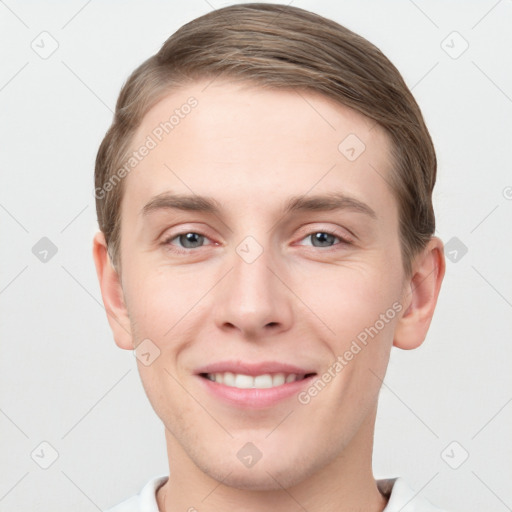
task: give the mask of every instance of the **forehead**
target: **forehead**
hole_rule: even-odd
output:
[[[123,208],[142,208],[148,199],[167,191],[212,196],[227,207],[256,204],[261,211],[270,211],[291,196],[332,191],[342,192],[371,203],[375,210],[386,210],[394,218],[396,209],[388,178],[391,160],[388,136],[374,121],[320,94],[307,91],[267,89],[249,84],[220,82],[198,82],[170,93],[147,113],[133,139],[132,150],[139,153],[143,145],[151,148],[138,161],[126,178]]]

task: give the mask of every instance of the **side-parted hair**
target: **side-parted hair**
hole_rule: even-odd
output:
[[[122,88],[117,102],[113,121],[99,148],[95,168],[95,188],[103,193],[95,195],[99,227],[105,236],[111,261],[117,270],[121,265],[119,250],[123,180],[117,186],[105,187],[123,164],[129,152],[133,136],[149,109],[173,91],[199,80],[221,78],[233,81],[248,82],[266,88],[301,90],[320,93],[372,119],[385,130],[391,141],[392,170],[388,180],[398,205],[401,248],[404,271],[410,277],[412,259],[429,241],[435,230],[435,219],[432,202],[437,166],[435,151],[420,109],[398,70],[379,49],[364,38],[333,21],[300,8],[276,4],[251,3],[233,5],[213,11],[186,24],[166,40],[159,51],[140,65],[130,76]],[[375,173],[375,179],[383,179]]]

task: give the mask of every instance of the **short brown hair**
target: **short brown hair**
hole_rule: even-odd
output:
[[[200,17],[184,25],[167,40],[159,51],[139,66],[124,84],[117,102],[113,122],[101,144],[96,158],[95,175],[96,199],[96,206],[99,225],[105,236],[113,264],[120,268],[120,212],[123,193],[123,182],[107,191],[103,188],[112,178],[126,157],[133,136],[149,109],[172,91],[196,80],[222,77],[230,80],[251,82],[263,87],[311,91],[320,93],[363,114],[384,128],[390,138],[393,162],[390,183],[398,204],[402,257],[405,273],[410,276],[412,259],[429,241],[435,230],[435,218],[432,203],[432,191],[435,183],[437,162],[434,147],[419,107],[399,72],[378,48],[362,37],[333,21],[299,8],[275,4],[252,3],[228,6]]]

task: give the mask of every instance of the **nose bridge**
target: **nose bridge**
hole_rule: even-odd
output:
[[[239,301],[240,306],[246,314],[254,314],[259,311],[260,316],[266,310],[271,308],[271,303],[274,297],[273,289],[275,284],[272,279],[273,275],[268,268],[271,264],[272,256],[271,251],[268,247],[268,244],[262,245],[252,236],[247,236],[236,248],[233,263],[234,267],[230,284],[231,291],[230,295]]]
[[[233,259],[233,275],[231,285],[235,287],[236,293],[241,296],[245,296],[246,302],[250,303],[252,297],[256,295],[263,299],[267,299],[271,298],[270,289],[272,287],[271,278],[272,274],[269,269],[272,257],[270,250],[261,245],[252,237],[246,237],[237,247],[235,252],[236,254]]]

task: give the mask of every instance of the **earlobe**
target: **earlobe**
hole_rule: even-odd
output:
[[[445,271],[445,261],[442,241],[436,237],[432,237],[425,249],[418,254],[413,263],[412,274],[408,282],[408,286],[402,301],[404,305],[404,313],[397,323],[394,338],[394,346],[407,350],[416,348],[422,344],[427,334],[434,312]]]
[[[103,302],[107,315],[108,321],[113,333],[116,344],[121,348],[128,350],[133,350],[133,344],[129,317],[123,295],[123,291],[118,273],[114,268],[110,260],[104,235],[101,231],[94,236],[93,243],[93,257],[95,265]]]

